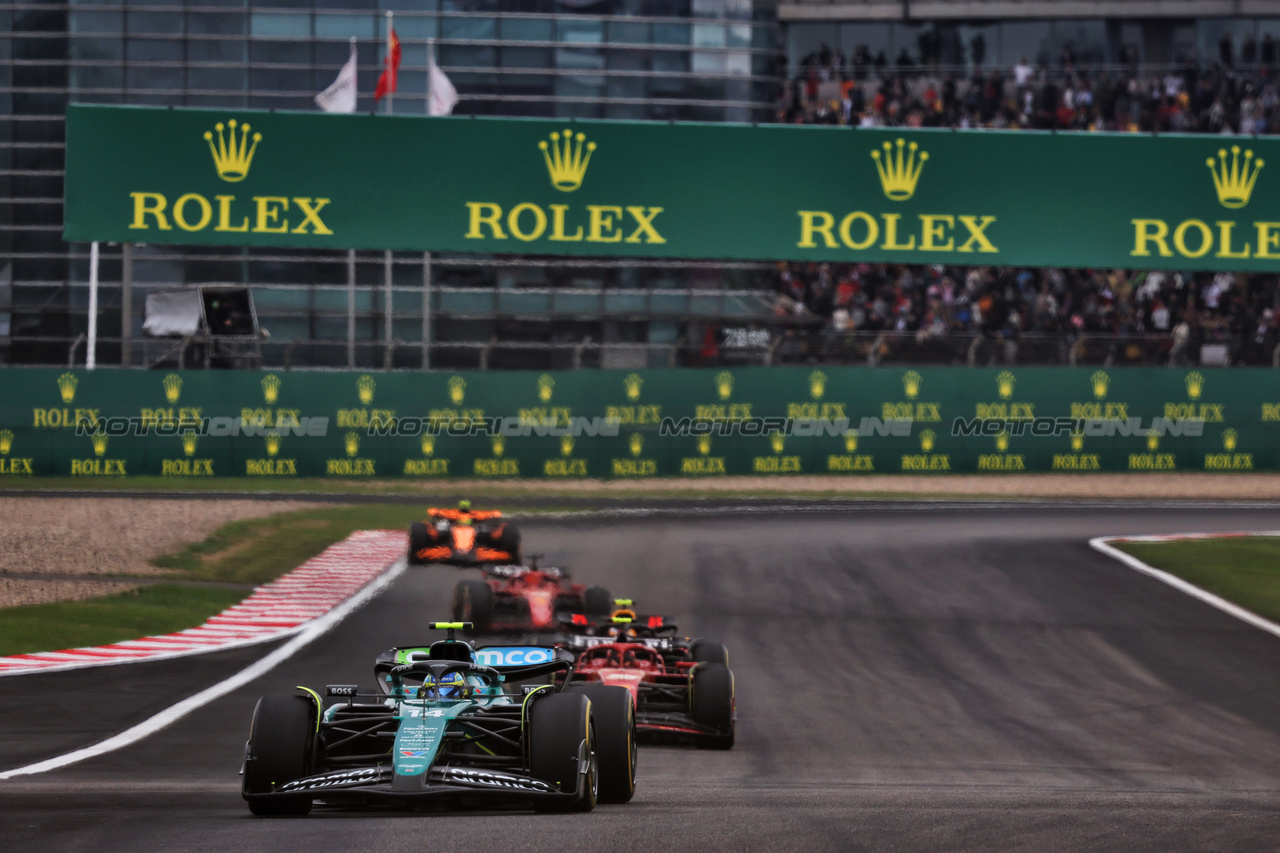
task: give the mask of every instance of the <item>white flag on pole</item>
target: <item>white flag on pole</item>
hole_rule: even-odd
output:
[[[428,116],[448,116],[459,99],[455,87],[444,72],[436,63],[433,55],[429,55],[429,79]]]
[[[355,113],[357,98],[357,52],[354,38],[352,40],[350,58],[343,66],[333,84],[315,97],[315,101],[323,111],[331,113]]]

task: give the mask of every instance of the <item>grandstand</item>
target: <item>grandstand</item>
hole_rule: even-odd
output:
[[[804,264],[403,253],[130,245],[102,246],[99,365],[216,364],[197,340],[170,347],[148,340],[143,328],[147,294],[198,285],[248,287],[264,336],[245,363],[269,367],[540,368],[816,363],[1276,364],[1276,277],[1252,274]],[[619,119],[1101,131],[1272,133],[1280,121],[1274,74],[1280,14],[1266,3],[1062,2],[772,3],[743,0],[606,0],[598,2],[415,3],[393,12],[405,53],[394,112],[420,116],[425,110],[428,42],[462,97],[454,114]],[[358,112],[386,111],[372,99],[391,6],[339,2],[233,9],[195,1],[167,6],[21,3],[0,5],[0,97],[9,120],[0,143],[0,364],[83,364],[88,317],[89,246],[62,241],[63,112],[69,103],[315,110],[313,96],[331,82],[355,37],[360,71]]]

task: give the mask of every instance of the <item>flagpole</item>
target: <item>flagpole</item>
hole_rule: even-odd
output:
[[[98,241],[92,241],[90,249],[89,291],[88,326],[86,358],[86,369],[93,370],[96,366],[97,324],[99,273],[99,245]]]
[[[387,348],[386,352],[389,356],[393,331],[393,253],[387,249],[384,254],[384,343]],[[387,67],[389,71],[393,66],[393,12],[389,10],[386,13],[387,35]],[[387,115],[393,115],[394,87],[390,87],[387,93]],[[388,369],[392,366],[388,358],[383,365]]]
[[[434,38],[428,38],[428,58],[427,73],[426,96],[426,112],[428,116],[433,115],[432,105],[433,83],[433,69],[435,64],[434,47]]]
[[[392,60],[393,42],[393,12],[388,10],[385,14],[387,27],[387,68],[390,69]],[[393,111],[394,89],[390,89],[387,93],[386,97],[387,101],[387,114],[391,115]]]

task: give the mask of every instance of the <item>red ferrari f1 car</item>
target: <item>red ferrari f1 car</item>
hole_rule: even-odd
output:
[[[454,590],[453,612],[457,620],[473,623],[476,633],[538,632],[558,630],[562,622],[576,615],[585,619],[607,618],[612,600],[607,589],[570,582],[569,572],[558,567],[538,567],[539,555],[533,555],[529,567],[518,565],[495,565],[483,567],[486,579],[459,581]]]
[[[734,745],[736,718],[734,680],[723,644],[672,636],[678,628],[660,616],[640,616],[625,606],[615,611],[608,622],[593,624],[584,618],[572,618],[567,625],[573,632],[562,638],[559,645],[577,654],[577,661],[570,678],[574,681],[627,687],[636,706],[637,732],[686,740],[690,738],[699,749],[729,749]]]
[[[521,537],[516,525],[504,520],[500,511],[485,511],[471,510],[469,501],[463,501],[457,510],[429,507],[427,521],[412,524],[409,533],[408,563],[412,565],[436,563],[467,567],[521,562]]]

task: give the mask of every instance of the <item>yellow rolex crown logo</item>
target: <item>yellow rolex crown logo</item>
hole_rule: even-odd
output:
[[[856,452],[858,445],[858,433],[851,431],[846,431],[844,435],[844,445],[847,453],[852,453]]]
[[[250,144],[250,125],[246,123],[240,126],[240,139],[236,141],[237,121],[233,119],[225,125],[219,121],[215,126],[217,139],[215,144],[214,132],[206,131],[203,136],[209,146],[218,176],[223,180],[229,182],[239,182],[247,177],[256,148],[262,137],[262,133],[254,133]],[[224,136],[224,130],[229,131]]]
[[[929,156],[927,152],[920,151],[917,156],[918,144],[913,141],[907,146],[903,138],[897,138],[896,143],[896,153],[893,144],[887,141],[883,143],[883,154],[878,150],[873,150],[871,155],[876,162],[876,166],[884,194],[891,200],[900,201],[907,200],[913,195],[923,167]]]
[[[459,405],[463,403],[465,398],[466,382],[464,378],[460,376],[452,376],[448,382],[449,395],[451,402],[455,405]]]
[[[345,434],[344,442],[345,452],[350,457],[356,456],[359,450],[360,439],[358,434],[354,432],[349,432]]]
[[[541,141],[538,146],[543,153],[550,178],[554,187],[565,192],[571,192],[579,188],[585,176],[591,156],[597,147],[596,142],[585,142],[585,135],[580,132],[575,135],[570,129],[566,129],[562,135],[558,132],[551,132],[549,141]]]
[[[270,405],[274,405],[277,401],[281,384],[281,380],[275,374],[270,374],[261,379],[261,385],[263,392],[265,402]]]
[[[14,433],[9,430],[4,430],[0,432],[0,454],[7,455],[12,448],[14,437]]]
[[[281,436],[278,434],[269,434],[265,436],[266,450],[269,456],[273,457],[277,455],[281,446]]]
[[[1084,446],[1084,435],[1077,433],[1071,435],[1070,438],[1071,449],[1075,452],[1080,452]]]
[[[433,454],[435,445],[435,436],[428,434],[423,435],[420,443],[421,451],[424,456],[429,456]]]
[[[1008,399],[1013,395],[1014,387],[1016,380],[1014,374],[1008,371],[1003,371],[997,377],[997,382],[998,392],[1001,399]]]
[[[494,456],[500,457],[504,454],[505,446],[505,438],[499,435],[492,438],[491,444]]]
[[[998,452],[1003,453],[1007,451],[1009,446],[1009,437],[1007,433],[1001,432],[995,436],[996,447]]]
[[[59,377],[57,381],[62,401],[66,404],[71,404],[74,400],[76,390],[78,383],[78,379],[74,374],[68,373],[64,373]]]
[[[1091,377],[1092,391],[1096,399],[1105,399],[1108,390],[1110,379],[1107,373],[1103,371],[1097,371]]]
[[[179,401],[183,380],[177,374],[171,373],[164,377],[162,383],[166,399],[171,404]]]
[[[1224,448],[1228,451],[1234,451],[1237,445],[1238,437],[1236,430],[1228,427],[1222,434]]]
[[[1211,172],[1219,202],[1226,208],[1242,208],[1248,204],[1257,177],[1264,164],[1263,159],[1254,160],[1252,150],[1246,150],[1242,162],[1239,145],[1231,146],[1231,154],[1229,163],[1226,149],[1219,149],[1216,160],[1211,156],[1206,162]]]
[[[922,378],[918,372],[913,370],[906,372],[903,376],[904,392],[907,397],[914,400],[919,394]]]
[[[775,432],[770,437],[770,442],[772,449],[775,454],[780,454],[783,452],[785,445],[785,438],[783,434]]]
[[[809,388],[812,399],[821,399],[825,392],[827,378],[826,374],[819,370],[814,370],[809,377]]]
[[[643,436],[639,433],[634,433],[630,436],[629,443],[629,448],[631,455],[639,457],[643,450]]]
[[[358,398],[363,405],[368,405],[372,403],[376,387],[376,382],[370,375],[362,375],[357,380],[357,386]]]
[[[1189,398],[1193,400],[1199,399],[1203,389],[1204,379],[1203,375],[1198,372],[1193,371],[1185,377],[1185,382]]]
[[[732,374],[727,371],[722,371],[716,375],[715,380],[718,395],[721,400],[726,400],[731,396],[734,383],[734,378]]]
[[[184,455],[191,456],[195,453],[197,445],[197,435],[192,431],[189,430],[182,433],[181,439]]]
[[[926,429],[921,433],[920,438],[921,447],[924,452],[930,452],[934,449],[935,434],[933,430]]]
[[[560,442],[560,451],[562,455],[567,457],[571,455],[574,447],[574,437],[566,435],[561,437]]]
[[[634,372],[626,376],[623,381],[627,399],[634,401],[640,398],[644,378]]]
[[[1159,435],[1155,432],[1149,432],[1146,441],[1148,449],[1154,451],[1158,449],[1159,443]]]
[[[103,456],[107,450],[108,439],[106,435],[102,433],[97,433],[92,435],[91,442],[96,456]]]
[[[537,381],[539,401],[548,402],[552,399],[555,381],[549,374],[542,374]]]
[[[697,443],[698,450],[700,454],[705,455],[709,454],[711,447],[711,436],[699,436]]]

